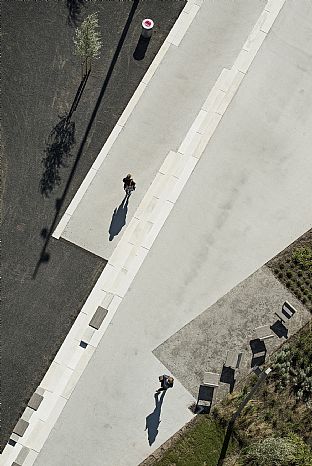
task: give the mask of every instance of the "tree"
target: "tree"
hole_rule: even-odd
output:
[[[100,33],[96,30],[99,28],[98,21],[98,13],[94,13],[89,15],[82,23],[80,27],[76,28],[74,41],[76,49],[76,54],[83,58],[84,62],[85,70],[86,75],[91,69],[91,64],[92,58],[98,58],[100,54],[100,50],[102,46],[101,37]]]

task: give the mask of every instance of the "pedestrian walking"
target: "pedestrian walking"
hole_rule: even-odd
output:
[[[124,187],[124,189],[128,198],[131,194],[133,190],[134,192],[136,185],[136,184],[132,178],[132,176],[133,175],[129,174],[123,179]]]
[[[156,393],[160,393],[161,391],[165,391],[169,388],[172,388],[174,383],[174,378],[170,376],[164,374],[164,375],[159,376],[159,382],[161,383],[161,387],[157,390],[156,389]]]

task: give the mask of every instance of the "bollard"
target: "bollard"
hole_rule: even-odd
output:
[[[144,38],[149,38],[151,37],[154,25],[154,24],[153,20],[149,19],[144,19],[142,22],[142,29],[141,36]]]

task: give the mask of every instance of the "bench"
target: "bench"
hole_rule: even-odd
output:
[[[235,370],[239,369],[242,359],[242,352],[238,352],[234,350],[231,350],[227,352],[226,362],[225,360],[224,366],[227,367],[232,368],[235,372]]]
[[[284,324],[295,314],[296,310],[289,302],[285,301],[283,305],[281,310],[276,311],[275,314]]]
[[[204,375],[204,381],[203,385],[211,387],[217,387],[219,386],[220,374],[216,373],[209,372],[205,372]]]

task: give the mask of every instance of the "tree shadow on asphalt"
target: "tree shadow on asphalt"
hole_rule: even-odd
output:
[[[40,191],[45,197],[49,197],[55,186],[60,185],[61,181],[60,172],[61,167],[67,167],[66,161],[71,156],[71,148],[75,141],[75,122],[70,121],[73,113],[76,109],[80,100],[90,74],[90,69],[89,72],[85,74],[80,83],[71,107],[69,113],[63,116],[59,116],[60,120],[52,130],[46,143],[45,156],[42,160],[44,171],[39,184]]]
[[[50,228],[44,227],[41,231],[40,235],[43,236],[42,232],[46,231],[45,241],[33,273],[32,278],[35,279],[41,264],[49,260],[49,253],[46,251],[49,243],[50,238],[56,226],[59,214],[62,207],[76,170],[91,129],[95,119],[102,100],[112,76],[113,71],[121,51],[132,21],[140,0],[134,0],[131,7],[128,17],[118,43],[113,57],[94,108],[78,151],[70,174],[63,192],[61,198],[57,199],[55,207],[56,212]],[[69,121],[71,116],[69,115]],[[72,107],[73,108],[75,101]]]
[[[67,0],[66,5],[68,9],[68,14],[67,21],[69,25],[77,26],[78,22],[79,22],[79,18],[81,11],[81,6],[84,6],[85,1],[83,0]]]
[[[146,419],[146,425],[145,430],[147,430],[148,440],[150,446],[153,444],[158,434],[158,428],[161,421],[160,420],[161,409],[164,398],[166,392],[164,391],[163,391],[159,399],[158,397],[158,393],[155,393],[154,396],[156,405],[154,411],[147,416]]]
[[[46,197],[49,197],[55,186],[60,185],[61,181],[60,172],[60,167],[66,167],[67,165],[66,161],[71,156],[71,148],[75,141],[75,122],[68,122],[68,115],[60,117],[60,120],[50,133],[45,151],[45,157],[41,160],[44,167],[44,171],[40,183],[40,193]]]
[[[109,241],[112,241],[116,235],[118,235],[121,230],[126,223],[126,219],[128,207],[129,196],[127,194],[122,201],[118,208],[116,207],[114,211],[109,229]]]

